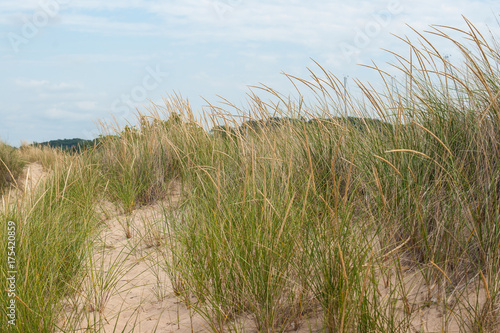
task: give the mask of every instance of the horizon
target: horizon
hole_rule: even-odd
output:
[[[17,147],[22,142],[42,142],[66,138],[92,139],[100,133],[96,121],[110,121],[115,117],[121,125],[135,120],[135,108],[145,111],[151,102],[159,104],[170,94],[177,93],[188,99],[199,117],[207,101],[216,105],[222,95],[237,106],[244,107],[249,87],[264,84],[286,95],[296,96],[294,89],[282,72],[303,78],[309,77],[308,69],[320,73],[315,61],[339,78],[348,77],[348,92],[356,94],[354,80],[377,82],[377,73],[358,65],[375,63],[399,79],[398,74],[388,63],[395,62],[394,57],[383,48],[406,56],[407,46],[394,35],[407,36],[416,43],[418,36],[409,26],[420,32],[431,30],[429,26],[435,24],[467,29],[463,14],[483,33],[498,36],[500,28],[497,20],[500,4],[494,1],[443,1],[438,5],[429,1],[414,3],[407,1],[361,1],[346,3],[321,0],[306,3],[280,1],[251,3],[241,0],[172,1],[169,5],[156,1],[135,1],[127,4],[114,0],[104,3],[76,0],[34,0],[21,3],[1,1],[0,8],[4,14],[0,20],[0,44],[2,77],[0,83],[3,93],[2,121],[0,125],[0,140]],[[443,44],[439,51],[450,56],[453,62],[460,62],[460,53],[450,45]]]

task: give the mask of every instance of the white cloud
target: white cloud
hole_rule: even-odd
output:
[[[77,83],[63,82],[59,82],[61,83],[57,83],[51,84],[47,89],[53,92],[60,92],[71,91],[80,90],[84,87],[81,84]]]
[[[65,25],[73,28],[79,31],[99,33],[99,34],[136,35],[150,35],[157,34],[157,27],[154,25],[146,22],[142,23],[117,21],[106,17],[98,17],[82,14],[67,14],[62,16],[61,23]]]
[[[406,31],[405,23],[426,27],[431,24],[442,23],[465,27],[461,14],[467,15],[479,24],[484,21],[485,11],[491,8],[500,8],[500,4],[491,0],[483,2],[446,0],[437,5],[435,1],[425,0],[417,2],[406,0],[395,1],[391,0],[357,1],[312,1],[304,2],[280,0],[276,1],[224,1],[220,0],[188,1],[183,0],[166,3],[154,3],[149,9],[164,19],[165,26],[170,27],[163,32],[175,34],[185,39],[202,40],[255,41],[278,41],[295,43],[311,47],[327,47],[355,35],[356,29],[364,29],[366,24],[374,20],[374,15],[381,12],[387,12],[392,8],[401,8],[402,12],[392,15],[390,24],[383,29],[387,34],[391,32]],[[220,16],[215,9],[217,3],[237,3]]]
[[[49,82],[46,80],[23,79],[16,79],[15,82],[17,86],[24,88],[34,88],[43,87],[49,85]]]
[[[437,1],[425,0],[416,2],[407,0],[342,1],[312,0],[307,2],[284,0],[267,1],[229,0],[199,0],[147,1],[143,0],[121,1],[74,0],[61,7],[69,8],[60,12],[61,23],[73,30],[103,34],[130,35],[153,35],[164,36],[192,43],[217,40],[228,41],[288,42],[315,48],[328,48],[337,43],[354,38],[357,30],[363,29],[374,20],[374,15],[392,8],[401,7],[403,11],[393,16],[389,25],[383,28],[385,36],[392,32],[407,32],[405,22],[421,30],[431,24],[444,24],[465,27],[461,14],[467,15],[474,23],[484,26],[486,16],[491,15],[490,25],[494,23],[494,11],[500,10],[500,3],[492,0],[482,1],[452,0]],[[12,13],[30,10],[36,10],[39,6],[37,1],[16,2],[10,1],[0,1],[0,9]],[[112,15],[96,15],[95,12],[115,10],[137,11],[143,19],[139,21],[131,13],[118,19]],[[157,24],[155,18],[159,18],[164,22]]]
[[[47,118],[55,120],[72,121],[92,120],[93,119],[93,115],[88,113],[80,112],[72,112],[62,108],[58,107],[51,107],[45,111],[45,114]]]
[[[27,79],[19,78],[14,81],[16,85],[22,88],[32,89],[36,89],[40,88],[41,91],[50,92],[69,92],[83,89],[83,85],[79,83],[69,82],[64,82],[52,83],[47,80],[43,80]]]
[[[4,12],[12,12],[27,11],[35,9],[39,7],[39,0],[35,0],[15,1],[3,0],[1,1],[0,2],[0,11]]]
[[[118,0],[109,0],[105,1],[95,0],[26,0],[20,1],[0,0],[0,11],[4,12],[18,12],[23,11],[28,12],[40,9],[42,8],[43,4],[49,4],[58,6],[61,8],[103,10],[110,10],[122,8],[144,8],[149,6],[148,1],[140,0],[129,0],[125,2]]]
[[[96,107],[96,101],[79,101],[74,104],[79,108],[83,110],[94,110]]]

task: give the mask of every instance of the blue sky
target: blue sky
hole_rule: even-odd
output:
[[[193,0],[174,1],[144,0],[123,1],[71,0],[0,0],[0,139],[16,146],[22,141],[28,142],[77,137],[89,139],[98,133],[97,120],[109,120],[114,116],[122,121],[134,119],[134,109],[147,107],[150,101],[159,103],[170,94],[177,93],[188,98],[198,115],[207,101],[217,104],[219,94],[237,105],[244,105],[250,86],[262,83],[286,94],[293,93],[293,88],[281,72],[308,78],[308,68],[317,68],[311,58],[339,77],[349,76],[348,86],[353,89],[352,77],[371,81],[376,80],[375,73],[356,64],[369,64],[372,60],[391,71],[389,64],[394,59],[381,49],[390,49],[405,55],[408,48],[392,34],[415,37],[406,24],[420,31],[429,30],[429,25],[436,24],[465,28],[464,15],[487,35],[489,29],[498,37],[500,30],[497,21],[500,10],[500,3],[495,0],[473,1],[469,0],[419,1],[400,0],[344,1],[311,0],[307,1]],[[458,52],[450,46],[437,42],[445,54],[458,57]]]

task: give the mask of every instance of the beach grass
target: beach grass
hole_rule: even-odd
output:
[[[2,221],[16,221],[17,262],[18,332],[54,331],[62,298],[73,290],[69,287],[83,275],[82,270],[98,224],[94,210],[97,200],[111,200],[126,215],[143,206],[169,201],[169,189],[174,182],[179,186],[181,199],[164,207],[161,227],[149,236],[164,255],[159,263],[170,276],[172,290],[183,305],[201,317],[206,328],[213,332],[234,331],[284,332],[290,330],[341,332],[395,332],[426,331],[497,332],[500,328],[500,202],[500,85],[498,67],[500,52],[495,41],[486,40],[468,20],[469,29],[458,39],[447,34],[453,27],[436,27],[432,33],[456,45],[465,62],[454,65],[421,35],[418,41],[403,40],[412,51],[409,59],[396,55],[395,69],[408,79],[404,89],[393,89],[389,75],[374,66],[384,84],[377,92],[368,84],[357,81],[361,96],[347,95],[340,79],[319,65],[309,78],[288,77],[297,88],[297,96],[288,99],[267,86],[250,95],[245,109],[226,102],[224,108],[209,105],[200,117],[181,96],[170,96],[163,105],[153,104],[137,115],[137,123],[122,127],[102,123],[103,133],[99,146],[80,154],[59,159],[47,183],[22,200],[8,203]],[[314,93],[316,101],[306,103],[300,87]],[[132,237],[130,225],[123,225],[126,235]],[[5,227],[0,234],[3,241],[7,239]],[[8,257],[3,246],[0,257]]]

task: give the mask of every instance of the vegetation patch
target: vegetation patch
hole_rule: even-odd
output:
[[[14,183],[22,171],[24,164],[20,157],[19,153],[17,149],[8,145],[4,143],[0,142],[0,191],[6,187],[10,184]]]

